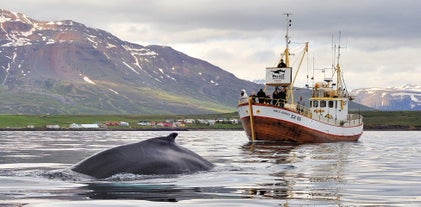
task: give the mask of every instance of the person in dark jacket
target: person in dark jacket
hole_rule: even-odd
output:
[[[280,62],[277,67],[280,68],[284,68],[288,66],[284,63],[283,59],[282,58],[280,61]]]
[[[284,107],[284,105],[286,101],[286,96],[287,92],[285,87],[281,87],[281,91],[279,92],[280,106],[283,107]]]
[[[259,103],[264,103],[266,96],[265,92],[262,90],[264,89],[260,89],[257,94],[258,100],[259,98]]]
[[[272,95],[272,104],[275,105],[279,104],[279,102],[280,96],[278,87],[276,87]]]

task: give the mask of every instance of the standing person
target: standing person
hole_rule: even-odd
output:
[[[246,97],[247,99],[248,96],[245,89],[242,89],[241,92],[241,97]]]
[[[281,108],[282,106],[283,108],[286,101],[285,98],[286,100],[286,94],[287,92],[285,87],[281,87],[281,90],[279,94],[280,104]]]
[[[284,68],[288,66],[284,63],[283,59],[282,58],[280,61],[280,62],[277,67],[280,68]]]
[[[279,95],[279,91],[278,87],[275,87],[275,89],[272,95],[273,101],[272,99],[272,104],[275,105],[277,105],[280,97]]]
[[[297,103],[296,110],[300,113],[304,111],[303,108],[304,108],[304,104],[302,96],[300,96],[298,102]]]
[[[241,92],[240,103],[244,103],[248,102],[248,96],[245,89],[242,89]]]
[[[256,97],[257,97],[255,92],[252,92],[250,96],[249,96],[251,99],[253,104],[254,103],[256,102]]]
[[[264,103],[266,96],[265,92],[262,90],[264,89],[260,89],[257,94],[258,100],[259,98],[259,103]]]

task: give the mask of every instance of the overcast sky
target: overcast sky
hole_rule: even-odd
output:
[[[304,73],[312,73],[313,63],[315,68],[326,68],[332,64],[332,34],[336,42],[340,30],[342,35],[341,42],[343,48],[341,54],[341,66],[344,71],[346,83],[349,89],[375,87],[402,86],[406,84],[421,85],[421,1],[415,0],[388,1],[384,0],[319,0],[204,0],[1,0],[1,8],[25,14],[33,19],[46,21],[73,20],[91,27],[105,30],[124,40],[144,45],[152,44],[169,46],[190,56],[207,61],[243,79],[251,80],[264,78],[264,67],[274,66],[285,44],[284,38],[286,25],[284,13],[293,13],[290,34],[292,43],[291,48],[300,48],[304,42],[309,41],[309,60],[300,71]],[[304,86],[307,80],[299,80],[296,86]]]

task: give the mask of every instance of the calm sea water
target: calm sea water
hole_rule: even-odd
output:
[[[93,179],[72,173],[68,168],[82,159],[101,150],[158,136],[168,136],[168,132],[15,132],[1,131],[0,136],[0,206],[53,206],[57,207],[70,206],[298,206],[421,206],[421,132],[412,131],[394,132],[366,131],[358,142],[297,145],[299,146],[264,143],[249,144],[243,131],[193,131],[179,132],[176,142],[201,155],[217,166],[211,171],[185,175],[163,176],[146,176],[126,174],[118,175],[102,180]]]

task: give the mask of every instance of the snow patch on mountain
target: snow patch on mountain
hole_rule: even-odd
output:
[[[120,94],[116,91],[110,88],[107,89],[117,95],[118,95]]]
[[[355,101],[364,105],[381,110],[421,110],[421,86],[408,84],[401,87],[374,88],[368,88],[356,89],[351,92],[351,96],[355,97]]]
[[[85,76],[84,75],[83,80],[90,84],[95,85],[97,84],[89,78],[90,77]]]
[[[122,63],[125,65],[134,72],[139,75],[140,73],[137,71],[132,67],[130,65],[123,61]]]

